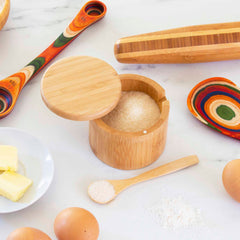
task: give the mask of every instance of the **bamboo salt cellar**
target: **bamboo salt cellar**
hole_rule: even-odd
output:
[[[169,111],[169,102],[166,98],[164,89],[153,80],[146,77],[134,74],[126,74],[120,75],[107,63],[100,59],[86,56],[76,56],[59,60],[48,68],[42,79],[41,90],[43,100],[49,109],[61,117],[73,120],[80,121],[90,120],[89,125],[89,140],[91,148],[95,155],[103,162],[115,168],[122,169],[136,169],[144,167],[152,163],[157,160],[164,150],[166,141]],[[117,105],[121,96],[121,91],[137,91],[142,92],[150,96],[155,102],[159,108],[160,112],[160,117],[153,126],[143,131],[133,132],[124,132],[111,127],[104,122],[102,118],[114,109]]]
[[[115,191],[115,195],[107,202],[104,203],[107,203],[111,201],[120,193],[127,188],[135,184],[143,182],[149,180],[175,172],[191,166],[195,165],[199,163],[199,159],[196,155],[192,155],[190,156],[184,157],[180,159],[171,162],[141,174],[135,177],[127,179],[121,180],[105,180],[108,182],[112,185]],[[90,198],[94,201],[98,203],[102,203],[103,204],[102,202],[97,202],[96,199],[92,198],[90,194],[89,193]]]
[[[89,126],[89,140],[91,148],[97,157],[105,163],[115,168],[126,170],[139,169],[148,166],[158,159],[164,150],[167,136],[167,132],[169,112],[170,107],[169,102],[166,98],[164,89],[154,81],[146,77],[134,74],[121,74],[120,76],[122,91],[140,91],[145,93],[154,99],[160,109],[161,114],[159,120],[151,127],[145,131],[133,132],[127,132],[119,131],[107,125],[101,118],[90,121]]]

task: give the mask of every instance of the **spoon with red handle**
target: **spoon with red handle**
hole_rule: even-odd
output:
[[[0,81],[0,118],[7,116],[13,109],[16,103],[16,101],[22,89],[31,78],[32,78],[42,69],[57,55],[67,46],[85,29],[105,16],[106,12],[106,6],[102,2],[98,1],[90,1],[85,4],[77,15],[60,36],[44,51],[32,61],[28,64],[22,69],[18,72]]]

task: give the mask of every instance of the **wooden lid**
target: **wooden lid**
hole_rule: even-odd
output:
[[[121,86],[120,77],[112,66],[102,60],[96,58],[85,56],[76,56],[62,59],[50,66],[43,76],[41,88],[41,92],[43,100],[49,109],[58,115],[64,118],[81,121],[82,120],[91,120],[100,118],[113,110],[119,101],[121,94]]]

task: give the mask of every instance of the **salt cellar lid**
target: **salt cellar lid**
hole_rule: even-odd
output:
[[[121,84],[120,77],[114,68],[104,61],[93,57],[85,56],[75,56],[62,59],[51,65],[45,73],[42,80],[41,87],[41,92],[43,100],[49,109],[61,117],[68,119],[80,121],[97,119],[106,115],[114,109],[118,103],[121,95]]]

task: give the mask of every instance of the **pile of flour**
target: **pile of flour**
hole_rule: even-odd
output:
[[[152,207],[148,209],[150,213],[155,219],[163,228],[172,229],[172,230],[181,228],[185,228],[202,224],[202,221],[201,210],[193,207],[189,204],[180,196],[172,199],[168,198],[164,198],[160,200],[157,204]]]

